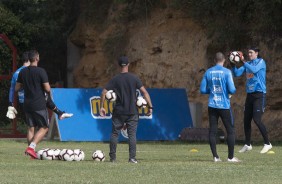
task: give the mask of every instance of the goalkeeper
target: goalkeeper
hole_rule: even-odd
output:
[[[30,62],[28,56],[28,52],[24,52],[22,58],[23,66],[21,67],[13,74],[11,82],[11,86],[9,92],[9,104],[8,111],[6,116],[10,119],[14,119],[16,117],[17,111],[13,106],[15,89],[16,82],[19,74],[22,69],[29,66],[30,64]],[[73,115],[74,114],[66,113],[57,108],[52,100],[49,94],[48,96],[47,94],[46,99],[47,100],[46,105],[47,107],[58,115],[58,119],[63,120],[61,119],[72,117]],[[19,104],[21,109],[23,110],[24,96],[24,91],[23,89],[18,92]]]

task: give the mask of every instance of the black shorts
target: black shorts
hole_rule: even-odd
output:
[[[49,124],[48,113],[47,109],[42,110],[29,112],[25,112],[26,118],[26,123],[28,127],[40,127],[38,128],[45,127],[49,127]]]

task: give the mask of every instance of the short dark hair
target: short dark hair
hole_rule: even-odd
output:
[[[251,50],[252,50],[256,52],[259,52],[260,50],[258,47],[252,46],[248,49]]]
[[[225,57],[223,53],[222,52],[218,52],[215,54],[215,58],[214,58],[216,62],[220,62],[226,59],[225,58]]]
[[[28,57],[29,57],[30,62],[34,62],[36,58],[39,54],[38,51],[34,50],[30,50],[32,51],[29,51]]]
[[[27,51],[23,53],[22,56],[22,62],[25,63],[29,61],[29,52]]]

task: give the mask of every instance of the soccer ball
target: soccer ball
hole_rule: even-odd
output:
[[[53,149],[54,155],[53,156],[53,160],[59,160],[60,158],[60,154],[61,150],[59,149]]]
[[[73,150],[67,149],[63,149],[60,153],[60,159],[66,161],[73,161],[74,159],[74,154]]]
[[[230,51],[229,57],[228,57],[230,62],[234,63],[235,64],[240,62],[243,55],[244,54],[240,51],[232,51],[231,53]]]
[[[140,96],[136,98],[138,99],[137,100],[136,104],[138,108],[145,108],[147,105],[147,103],[145,99],[141,96]]]
[[[37,156],[37,159],[42,160],[43,160],[43,159],[42,155],[45,150],[49,150],[49,148],[44,148],[46,149],[42,149],[36,152]]]
[[[74,161],[80,161],[84,160],[85,156],[84,152],[82,150],[78,149],[74,149]]]
[[[109,92],[108,90],[105,96],[105,97],[108,101],[112,101],[112,102],[116,100],[116,94],[113,90],[109,90]]]
[[[93,160],[102,162],[103,161],[105,160],[105,156],[103,152],[104,151],[98,150],[94,151],[94,153],[92,155]]]
[[[127,127],[125,123],[122,129],[121,128],[121,133],[124,138],[128,138],[128,136]]]
[[[42,156],[43,160],[53,160],[54,154],[54,150],[52,149],[46,149],[42,152]]]

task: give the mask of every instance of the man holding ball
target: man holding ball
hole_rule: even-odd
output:
[[[243,55],[241,59],[244,65],[237,69],[236,65],[232,65],[232,70],[235,76],[235,77],[240,76],[244,73],[246,73],[246,79],[247,77],[246,85],[246,89],[247,95],[245,103],[244,118],[245,143],[245,144],[239,152],[241,153],[246,152],[252,150],[251,139],[251,121],[253,120],[259,129],[261,133],[264,140],[264,146],[260,153],[265,153],[269,151],[272,147],[272,146],[268,138],[268,134],[266,128],[261,119],[264,112],[265,107],[266,85],[266,64],[264,60],[259,56],[259,49],[255,47],[251,47],[248,51],[249,61],[245,61]]]
[[[100,102],[100,114],[102,117],[106,115],[106,111],[103,107],[107,91],[112,90],[115,92],[117,97],[113,111],[112,118],[112,132],[110,140],[110,152],[109,154],[111,163],[116,161],[116,149],[120,130],[122,129],[125,123],[127,126],[128,137],[129,143],[129,163],[138,163],[136,159],[136,134],[138,122],[139,118],[138,111],[136,104],[137,99],[136,94],[136,90],[139,89],[143,95],[148,104],[149,110],[148,115],[151,115],[153,111],[153,108],[149,93],[147,91],[138,77],[132,73],[128,72],[129,62],[127,56],[123,56],[118,59],[118,63],[120,67],[120,73],[111,79],[102,92]]]

